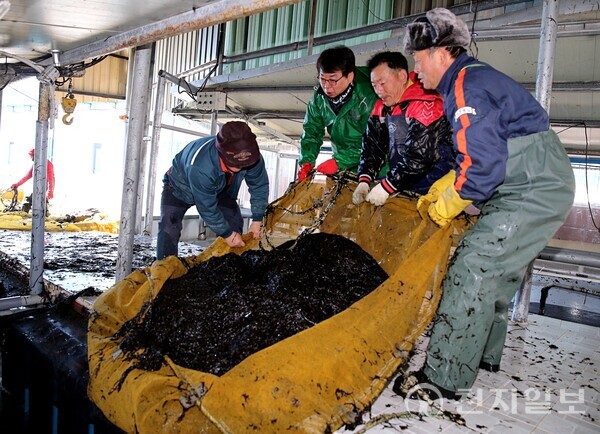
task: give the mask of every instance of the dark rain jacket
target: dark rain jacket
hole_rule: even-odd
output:
[[[444,111],[452,126],[455,145],[458,152],[457,162],[458,166],[455,187],[461,198],[476,201],[484,201],[490,198],[505,178],[508,155],[507,140],[549,130],[549,120],[546,112],[528,91],[512,79],[494,68],[463,53],[459,56],[445,73],[437,89],[444,98]]]
[[[333,111],[327,97],[319,85],[308,104],[304,120],[302,137],[300,141],[301,147],[299,164],[310,163],[314,165],[321,148],[326,129],[331,138],[333,155],[340,169],[356,171],[360,158],[362,138],[370,114],[377,97],[373,91],[368,73],[365,68],[360,67],[355,70],[355,85],[350,100],[344,104],[337,115]]]
[[[456,156],[452,144],[452,132],[443,111],[443,100],[437,92],[424,90],[415,74],[411,73],[410,78],[413,83],[404,92],[399,103],[393,107],[387,108],[380,99],[376,102],[363,138],[363,145],[359,170],[359,180],[371,183],[388,159],[390,168],[381,183],[384,189],[391,195],[399,190],[410,191],[422,194],[427,192],[432,184],[455,167]]]
[[[200,215],[207,225],[219,236],[225,238],[232,234],[231,229],[217,205],[219,197],[226,196],[236,200],[243,180],[245,180],[251,196],[250,201],[253,221],[261,221],[268,203],[269,182],[264,162],[262,155],[256,164],[232,175],[222,163],[215,146],[215,136],[195,140],[189,144],[173,158],[171,170],[164,176],[173,188],[173,195],[184,202],[190,204],[195,204]]]

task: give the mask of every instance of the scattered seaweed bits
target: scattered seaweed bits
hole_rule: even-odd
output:
[[[388,276],[372,257],[354,242],[338,235],[318,233],[304,236],[286,243],[271,251],[249,251],[239,255],[232,253],[210,259],[197,265],[180,278],[167,281],[155,299],[141,310],[137,316],[124,324],[115,336],[128,360],[133,360],[137,369],[158,370],[163,363],[163,356],[169,356],[177,365],[217,375],[223,374],[252,354],[314,325],[344,310],[379,286]]]

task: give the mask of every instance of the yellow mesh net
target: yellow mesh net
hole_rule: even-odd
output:
[[[277,245],[294,238],[303,230],[315,230],[342,235],[355,241],[378,261],[390,276],[382,285],[344,311],[312,327],[253,354],[221,377],[180,367],[169,360],[158,372],[133,370],[117,388],[122,374],[131,368],[131,362],[125,361],[113,336],[123,323],[136,315],[144,304],[156,297],[165,281],[185,275],[188,266],[231,251],[237,252],[256,247],[257,242],[249,239],[245,249],[232,249],[220,238],[200,255],[181,261],[174,257],[153,263],[151,267],[133,273],[101,296],[94,305],[95,313],[89,322],[88,347],[90,371],[89,396],[112,422],[127,432],[151,433],[224,432],[325,432],[337,429],[371,405],[406,358],[415,341],[432,319],[441,295],[440,285],[445,272],[453,237],[463,232],[466,223],[460,220],[443,230],[417,212],[415,199],[391,197],[382,208],[366,203],[358,207],[352,204],[351,197],[356,183],[342,179],[317,182],[309,177],[271,205],[265,220],[266,238],[260,242],[264,245]]]

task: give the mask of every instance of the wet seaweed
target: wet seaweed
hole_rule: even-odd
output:
[[[388,277],[374,259],[355,243],[341,236],[321,233],[304,236],[270,251],[249,251],[239,255],[231,253],[220,257],[214,257],[193,268],[183,277],[167,281],[154,301],[136,317],[124,324],[115,337],[121,339],[120,346],[129,360],[134,360],[134,367],[147,370],[157,370],[162,366],[165,354],[180,366],[221,375],[252,354],[314,325],[344,310],[376,288]]]

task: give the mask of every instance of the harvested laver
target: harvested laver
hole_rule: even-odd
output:
[[[248,251],[240,255],[232,254],[212,258],[191,269],[184,277],[167,281],[153,302],[143,308],[138,316],[124,324],[115,337],[121,339],[120,347],[128,358],[136,359],[135,368],[158,370],[163,362],[163,355],[168,356],[180,366],[218,375],[223,374],[250,355],[316,324],[344,310],[380,285],[388,276],[372,257],[353,242],[339,235],[319,233],[304,236],[270,251]]]

